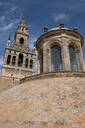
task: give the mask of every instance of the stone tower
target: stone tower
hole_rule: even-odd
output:
[[[5,47],[4,57],[4,61],[2,67],[2,76],[6,77],[10,77],[14,78],[19,79],[26,77],[27,77],[34,74],[35,72],[35,57],[36,57],[35,53],[35,49],[34,49],[31,51],[28,46],[28,42],[29,36],[28,30],[26,26],[26,21],[25,23],[24,15],[19,25],[15,34],[14,41],[15,39],[13,46],[10,46],[10,37],[9,37],[6,48]]]
[[[69,29],[64,27],[64,23],[62,22],[59,27],[57,26],[49,31],[47,27],[44,28],[44,34],[39,37],[36,43],[36,47],[38,51],[38,71],[39,75],[41,73],[54,72],[71,71],[84,71],[84,64],[82,52],[83,38],[77,31],[77,27],[73,27],[75,28],[73,30],[69,30]]]

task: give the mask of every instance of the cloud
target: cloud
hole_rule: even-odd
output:
[[[7,31],[16,27],[16,25],[19,21],[17,18],[15,21],[11,21],[11,23],[7,24],[4,23],[2,27],[0,27],[0,31]]]
[[[37,37],[38,36],[30,36],[29,43],[30,41],[29,45],[30,49],[33,49],[34,45],[35,41],[36,43]]]
[[[13,12],[19,8],[15,6],[15,7],[10,8],[10,12]]]
[[[3,6],[11,4],[8,2],[0,2],[0,6]]]
[[[2,16],[0,16],[0,22],[4,22],[6,16],[4,15]]]
[[[0,66],[2,66],[3,62],[3,56],[0,56]]]
[[[1,5],[4,3],[0,2],[0,6]]]
[[[3,56],[0,56],[0,76],[1,74],[1,69],[3,62]]]
[[[65,14],[65,13],[62,13],[58,14],[53,14],[54,19],[55,23],[56,21],[67,20],[69,19],[68,15]]]
[[[6,25],[1,28],[2,31],[6,31],[12,28],[14,24],[15,23],[11,23],[7,25]]]
[[[39,73],[36,71],[38,71],[37,67],[38,69],[37,64],[38,66],[38,53],[36,51],[36,56],[35,67],[35,74]]]

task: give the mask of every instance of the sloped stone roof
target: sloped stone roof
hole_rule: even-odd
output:
[[[0,128],[48,128],[56,128],[56,127],[60,128],[60,125],[62,128],[66,127],[67,128],[84,128],[85,126],[85,73],[76,73],[76,75],[73,74],[68,72],[65,76],[64,74],[66,73],[58,73],[59,75],[56,73],[48,74],[48,77],[45,77],[47,74],[38,75],[38,79],[27,80],[23,83],[18,86],[17,86],[6,91],[3,91],[0,95]],[[53,77],[51,76],[54,75]]]

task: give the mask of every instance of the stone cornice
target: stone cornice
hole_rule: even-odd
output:
[[[37,41],[36,42],[36,48],[38,48],[40,42],[44,42],[42,41],[46,38],[48,38],[52,36],[58,36],[64,33],[67,35],[73,36],[74,37],[80,40],[82,46],[84,41],[82,36],[83,35],[81,35],[77,32],[72,31],[72,30],[63,29],[59,29],[57,30],[53,30],[49,31],[46,33],[45,33],[39,37]]]
[[[40,74],[27,77],[20,80],[20,84],[28,81],[39,80],[37,79],[41,80],[40,79],[55,78],[68,77],[84,77],[85,79],[85,72],[73,72],[69,71],[71,72],[52,72]]]
[[[35,55],[36,57],[36,53],[31,52],[33,51],[28,50],[28,51],[24,49],[25,50],[15,48],[13,47],[7,47],[6,46],[5,51],[6,49],[14,51],[21,53],[20,52],[22,53],[23,51],[23,53],[28,54]],[[11,52],[11,54],[12,54],[12,53]]]

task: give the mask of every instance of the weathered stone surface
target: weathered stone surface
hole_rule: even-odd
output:
[[[85,91],[84,93],[85,87],[85,77],[76,77],[72,76],[66,77],[63,72],[63,77],[61,77],[59,72],[59,76],[58,77],[56,72],[52,74],[48,74],[48,77],[44,74],[36,76],[36,78],[36,79],[30,78],[30,80],[27,80],[23,83],[6,91],[3,91],[0,95],[0,128],[44,128],[70,128],[85,128]],[[52,75],[56,76],[53,79]],[[37,79],[39,76],[41,78]]]

